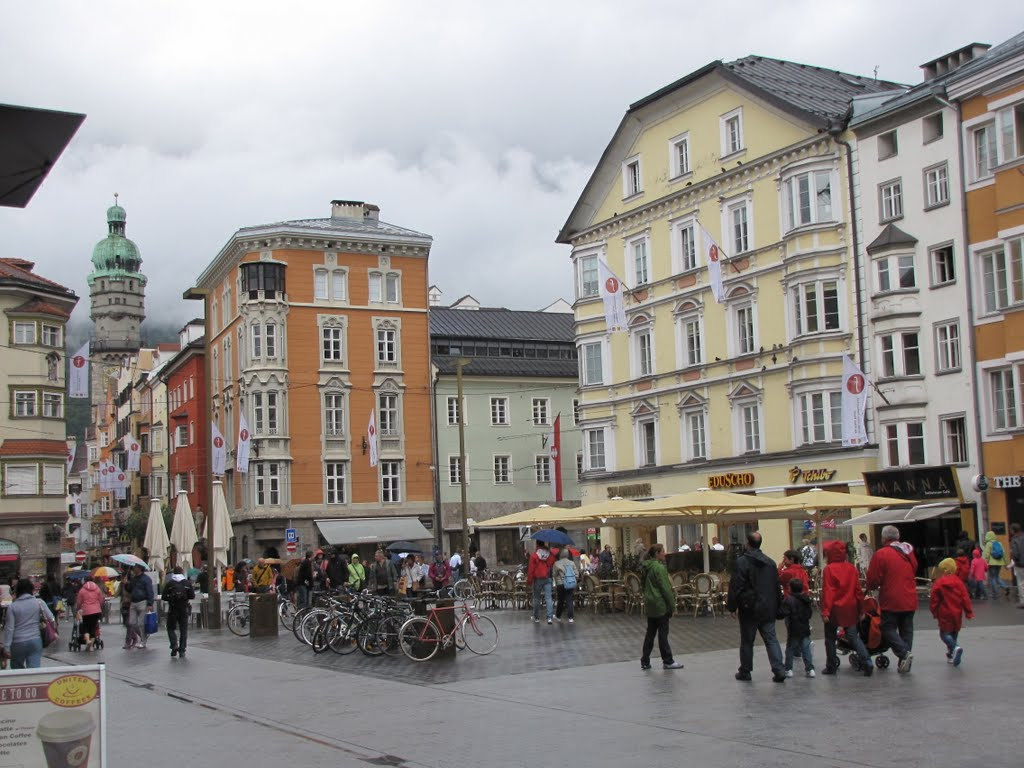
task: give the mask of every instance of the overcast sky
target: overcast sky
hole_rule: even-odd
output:
[[[429,271],[449,302],[469,292],[485,305],[536,310],[560,297],[573,299],[568,249],[553,242],[628,104],[713,60],[759,54],[862,74],[911,83],[919,82],[919,64],[973,41],[997,43],[1019,32],[1020,0],[866,0],[844,3],[792,0],[699,3],[682,1],[414,2],[289,1],[5,2],[0,10],[0,102],[82,112],[86,121],[27,209],[0,209],[1,254],[35,260],[40,274],[64,282],[82,297],[75,319],[88,316],[86,277],[93,245],[106,235],[105,211],[117,191],[128,216],[128,234],[140,247],[149,281],[147,308],[150,319],[184,321],[198,309],[179,297],[239,227],[290,219],[327,217],[331,198],[359,199],[379,204],[383,220],[434,236]]]

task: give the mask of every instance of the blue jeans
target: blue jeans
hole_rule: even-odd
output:
[[[776,633],[775,620],[760,622],[754,619],[740,617],[741,644],[740,649],[740,672],[752,673],[753,665],[753,644],[757,634],[761,635],[767,653],[773,674],[778,675],[784,674],[785,670],[783,655]]]
[[[958,644],[958,632],[950,632],[946,633],[939,629],[940,638],[947,647],[947,657],[951,657]]]
[[[553,617],[553,608],[551,584],[551,578],[535,579],[533,583],[533,619],[539,620],[540,604],[540,598],[542,591],[544,597],[546,608],[546,618],[550,621]]]
[[[296,588],[298,608],[300,609],[309,607],[310,590],[303,584],[299,584]]]
[[[802,656],[804,665],[806,671],[810,671],[814,669],[810,636],[802,637],[795,637],[791,636],[787,638],[787,643],[785,653],[785,669],[788,671],[793,669],[794,656],[798,655]]]
[[[1006,590],[1008,585],[1000,576],[1002,566],[996,565],[990,565],[988,568],[988,578],[989,594],[994,600],[998,595],[998,590]]]
[[[42,642],[41,638],[37,637],[31,640],[13,643],[10,649],[11,655],[10,667],[14,669],[37,668],[41,667]]]
[[[844,627],[844,636],[848,645],[866,666],[873,666],[872,661],[856,625]],[[836,670],[841,666],[836,650],[837,639],[836,635],[838,626],[827,621],[824,625],[824,634],[826,653],[826,666]]]
[[[913,625],[914,615],[913,611],[898,612],[882,611],[881,616],[881,629],[883,638],[896,655],[901,660],[912,651],[914,629]]]

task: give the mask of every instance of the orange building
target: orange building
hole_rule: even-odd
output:
[[[1024,193],[1024,32],[989,51],[984,57],[964,67],[948,81],[948,95],[960,105],[962,128],[969,270],[973,285],[970,305],[964,312],[973,314],[979,399],[977,405],[984,472],[987,477],[987,527],[998,535],[1008,554],[1008,524],[1024,522],[1024,311]]]
[[[416,518],[429,527],[434,515],[432,460],[427,268],[431,237],[379,221],[377,206],[354,201],[333,201],[330,218],[301,220],[246,227],[237,231],[199,278],[196,292],[204,295],[210,333],[208,345],[212,418],[233,450],[243,413],[252,436],[248,473],[236,472],[236,452],[229,449],[225,485],[235,536],[230,552],[232,560],[260,556],[267,547],[277,547],[284,556],[286,528],[298,530],[299,551],[326,543],[313,520]],[[371,468],[367,430],[372,412],[379,435],[379,463]],[[363,538],[359,543],[371,548],[378,542]]]

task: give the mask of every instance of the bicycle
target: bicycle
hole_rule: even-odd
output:
[[[399,645],[409,659],[417,662],[426,661],[433,657],[441,647],[447,648],[454,644],[457,648],[466,647],[475,654],[486,655],[496,649],[498,642],[498,630],[493,620],[472,610],[468,598],[462,604],[462,612],[456,619],[451,630],[447,632],[441,631],[440,616],[441,611],[456,611],[457,606],[431,608],[426,617],[415,616],[405,622],[399,632]]]
[[[248,600],[241,601],[234,599],[227,615],[228,628],[237,636],[248,636],[250,632],[250,616]],[[281,622],[288,630],[293,630],[296,612],[294,604],[278,595],[278,601],[277,612]]]

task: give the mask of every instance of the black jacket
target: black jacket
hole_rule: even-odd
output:
[[[785,618],[785,624],[787,631],[787,636],[791,638],[802,638],[811,636],[810,620],[813,614],[813,608],[809,596],[805,593],[791,594],[783,601],[782,612]]]
[[[312,560],[308,558],[304,558],[298,567],[296,579],[298,585],[302,585],[308,588],[313,588],[313,569],[315,566]]]
[[[759,550],[747,549],[736,561],[730,583],[727,601],[728,611],[739,611],[740,619],[759,622],[774,621],[777,617],[782,598],[782,591],[775,562]]]
[[[955,544],[957,555],[964,555],[970,559],[973,557],[973,550],[977,547],[976,543],[967,536],[958,538]]]
[[[327,575],[332,589],[339,589],[342,585],[348,581],[348,568],[347,564],[342,556],[339,554],[331,557],[327,566]]]

